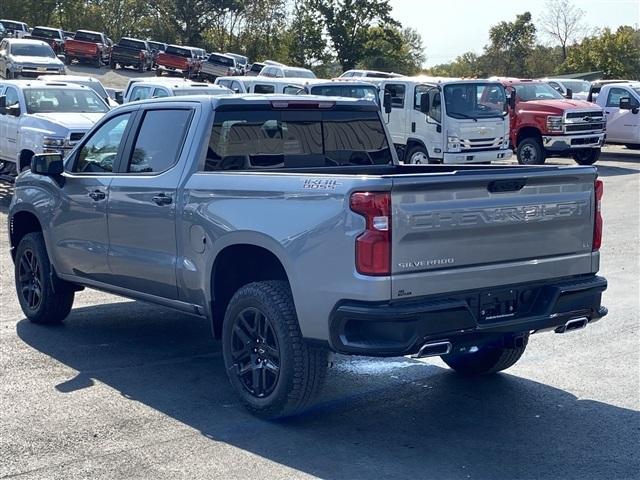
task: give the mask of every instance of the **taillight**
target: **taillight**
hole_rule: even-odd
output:
[[[390,275],[391,271],[391,195],[387,192],[356,192],[350,196],[350,207],[352,211],[365,217],[366,223],[365,232],[356,238],[356,270],[363,275],[380,276]]]
[[[603,184],[602,180],[596,180],[594,185],[595,193],[595,216],[592,249],[594,252],[600,249],[602,242],[603,221],[601,211],[601,202],[603,195]]]

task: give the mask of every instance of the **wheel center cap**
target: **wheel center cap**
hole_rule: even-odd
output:
[[[266,351],[263,347],[259,347],[257,351],[258,354],[262,356],[263,355],[267,352]]]

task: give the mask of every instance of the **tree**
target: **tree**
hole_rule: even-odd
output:
[[[490,43],[485,49],[485,53],[491,60],[491,68],[495,74],[506,76],[527,76],[528,72],[527,65],[527,60],[533,50],[535,39],[536,29],[531,20],[532,16],[528,11],[523,14],[517,16],[514,22],[501,22],[490,29]]]
[[[323,64],[329,61],[331,57],[327,47],[327,43],[323,35],[323,29],[322,18],[319,12],[313,8],[313,0],[295,0],[293,10],[291,24],[288,31],[289,35],[289,55],[290,61],[294,64],[309,68]]]
[[[540,19],[545,32],[553,41],[558,43],[562,50],[562,61],[566,60],[567,56],[567,50],[569,43],[577,41],[579,36],[585,32],[585,28],[582,19],[585,12],[577,7],[568,0],[548,0],[545,5],[545,12]]]
[[[370,29],[374,26],[386,27],[400,25],[391,16],[392,8],[388,0],[315,0],[315,6],[322,16],[326,30],[330,38],[338,60],[344,70],[353,69],[364,57],[366,44],[369,39]]]
[[[640,79],[640,29],[636,29],[630,26],[621,26],[614,33],[606,27],[600,34],[585,38],[580,45],[574,46],[568,53],[566,64],[567,69],[572,72],[579,72],[600,70],[604,72],[605,78],[613,78]]]
[[[378,27],[370,27],[368,35],[368,39],[364,47],[363,57],[357,66],[361,68],[400,73],[407,75],[412,75],[420,71],[425,60],[424,48],[420,34],[412,29],[401,29],[397,27],[386,28]]]

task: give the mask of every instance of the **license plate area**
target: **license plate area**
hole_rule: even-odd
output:
[[[518,313],[519,309],[519,293],[517,289],[508,289],[496,291],[485,291],[480,294],[478,313],[478,318],[481,323],[495,323],[515,317]]]

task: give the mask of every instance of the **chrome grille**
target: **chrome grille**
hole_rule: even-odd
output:
[[[499,149],[501,148],[504,141],[504,137],[496,137],[492,138],[486,138],[464,139],[460,139],[460,146],[462,152],[473,151],[477,151]]]
[[[576,110],[565,112],[565,115],[563,124],[564,134],[591,132],[598,133],[604,131],[606,127],[606,121],[602,110],[596,110],[591,109],[587,110]]]

